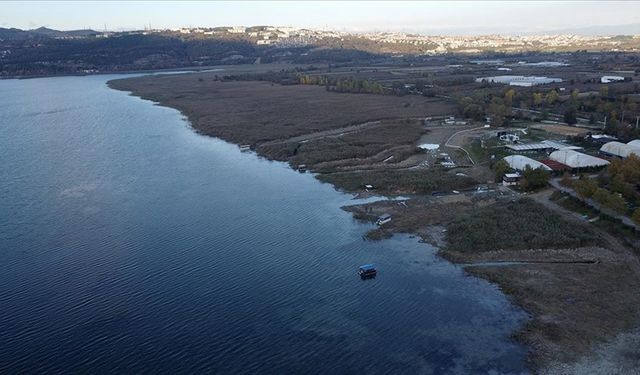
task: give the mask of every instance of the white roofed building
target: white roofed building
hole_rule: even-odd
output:
[[[509,75],[501,75],[499,76],[481,77],[476,79],[476,82],[480,82],[499,83],[506,84],[514,86],[532,86],[553,83],[558,83],[562,82],[562,78],[553,78],[542,76],[531,76]]]
[[[600,148],[600,152],[605,155],[618,157],[625,158],[632,154],[634,154],[640,158],[640,142],[632,144],[633,140],[627,144],[615,141],[613,141],[605,144]]]
[[[546,165],[528,157],[520,155],[511,155],[504,158],[505,162],[507,162],[511,168],[516,170],[523,171],[528,167],[535,169],[541,168],[548,171],[551,171],[551,168]]]
[[[617,82],[621,82],[625,80],[625,78],[621,76],[602,76],[601,79],[601,83],[608,83]]]
[[[596,157],[582,153],[572,150],[559,150],[551,153],[550,155],[550,159],[563,164],[573,169],[580,168],[594,168],[603,167],[609,164],[609,161]]]

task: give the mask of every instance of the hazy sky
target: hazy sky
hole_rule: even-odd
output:
[[[329,2],[263,1],[259,2],[243,1],[230,2],[176,1],[78,2],[74,1],[8,2],[0,3],[0,27],[35,28],[41,26],[65,30],[83,28],[118,30],[123,29],[141,29],[149,25],[154,28],[169,28],[193,26],[252,25],[278,25],[358,31],[381,30],[442,33],[522,33],[562,29],[572,29],[604,25],[617,25],[640,24],[640,1],[510,1],[436,1],[392,2],[381,1]]]

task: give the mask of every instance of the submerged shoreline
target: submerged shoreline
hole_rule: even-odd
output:
[[[554,275],[556,270],[550,269],[555,265],[541,264],[532,270],[528,268],[505,273],[503,268],[494,266],[474,267],[466,267],[465,271],[472,275],[497,284],[503,292],[516,304],[522,307],[533,316],[533,320],[513,334],[518,340],[528,345],[531,351],[530,368],[535,372],[542,372],[580,360],[591,348],[591,344],[585,345],[580,336],[573,336],[568,333],[559,333],[562,342],[554,344],[554,328],[545,323],[545,315],[557,309],[564,309],[561,305],[551,303],[549,307],[539,302],[546,297],[525,292],[536,285],[536,273],[549,272]],[[397,233],[407,233],[418,234],[426,241],[430,241],[440,249],[439,255],[455,264],[478,263],[496,261],[514,261],[546,259],[551,256],[564,262],[576,259],[583,261],[585,257],[591,259],[616,259],[608,270],[615,270],[620,259],[614,254],[599,249],[591,250],[586,248],[577,255],[572,251],[550,250],[522,252],[501,252],[487,253],[476,256],[447,250],[443,241],[443,230],[437,225],[447,224],[441,220],[425,225],[417,225],[393,228],[385,232],[387,236]],[[256,139],[248,135],[248,139],[243,138],[243,129],[237,128],[220,132],[204,125],[200,113],[179,103],[181,98],[172,99],[168,93],[154,92],[149,85],[153,86],[153,82],[146,80],[144,93],[136,89],[136,84],[129,79],[108,82],[111,88],[129,92],[144,99],[151,100],[161,105],[177,109],[188,119],[194,131],[200,134],[218,137],[238,145],[245,142],[255,144]],[[356,218],[363,219],[369,213],[366,208],[379,206],[384,207],[389,203],[384,201],[360,205],[366,209],[359,216],[355,214],[359,209],[351,210]],[[273,160],[282,160],[273,154],[257,149],[258,155]],[[527,284],[517,281],[524,269],[530,276]],[[620,332],[620,327],[613,328],[614,332]],[[596,343],[601,341],[603,337],[598,337]],[[467,207],[461,212],[469,212]],[[241,132],[240,136],[232,131]],[[279,134],[275,139],[283,137]],[[440,230],[440,237],[436,234]],[[591,303],[595,301],[581,301]]]

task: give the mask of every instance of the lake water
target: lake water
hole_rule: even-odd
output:
[[[267,161],[222,141],[194,134],[180,113],[108,88],[105,82],[118,76],[92,76],[0,81],[0,373],[71,372],[174,373],[178,372],[251,373],[515,373],[523,372],[526,350],[508,337],[527,317],[491,284],[465,275],[460,269],[436,257],[433,248],[407,235],[380,242],[366,242],[361,237],[371,226],[354,221],[340,206],[352,202],[351,197],[277,162]],[[362,281],[356,276],[357,265],[374,261],[381,271],[376,279]]]

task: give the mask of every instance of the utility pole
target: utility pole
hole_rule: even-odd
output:
[[[604,117],[603,129],[604,131],[606,127],[607,117],[607,116]]]
[[[640,118],[640,116],[637,116],[636,119],[636,131],[638,128]]]

